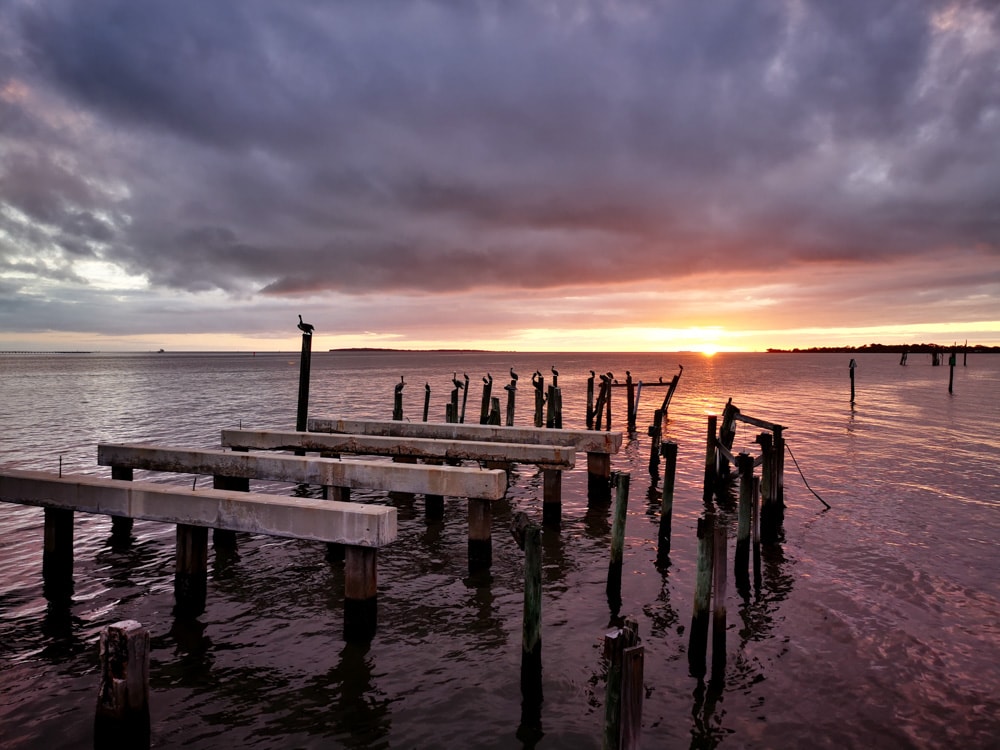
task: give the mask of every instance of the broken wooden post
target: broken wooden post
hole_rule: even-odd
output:
[[[344,632],[345,640],[354,641],[364,641],[370,639],[375,633],[377,626],[377,548],[354,545],[346,545],[344,573],[345,587]]]
[[[493,396],[491,400],[490,408],[487,419],[487,424],[495,426],[501,426],[501,419],[500,402],[499,397]]]
[[[207,582],[207,528],[202,526],[194,526],[186,524],[177,524],[176,537],[175,602],[175,613],[182,616],[196,616],[204,611],[206,598]]]
[[[616,498],[612,526],[610,550],[610,558],[606,588],[608,604],[613,616],[617,616],[622,603],[621,592],[624,543],[630,474],[626,472],[617,472],[612,476],[616,491]]]
[[[666,461],[665,466],[661,505],[661,510],[658,534],[658,563],[663,564],[668,561],[671,544],[671,534],[673,499],[674,494],[677,453],[677,444],[671,440],[661,444],[662,454]]]
[[[852,358],[849,363],[850,381],[851,394],[850,395],[850,403],[855,404],[855,370],[857,366],[856,360]]]
[[[112,537],[115,543],[127,542],[130,537],[134,524],[134,519],[126,516],[112,516]],[[132,481],[134,474],[132,467],[111,466],[111,475],[112,479],[124,481]]]
[[[707,417],[707,430],[703,498],[704,502],[709,503],[714,495],[716,484],[718,480],[718,456],[716,430],[717,416],[710,413]]]
[[[403,376],[400,376],[400,382],[394,386],[394,403],[392,420],[396,421],[403,421],[403,406],[402,393],[405,383]]]
[[[512,519],[511,532],[519,547],[525,552],[523,617],[522,624],[522,645],[520,682],[522,695],[522,717],[531,716],[533,724],[540,718],[540,708],[543,698],[542,690],[541,625],[542,590],[542,548],[541,544],[542,530],[530,522],[526,514],[519,512]]]
[[[481,408],[479,424],[489,424],[493,381],[492,375],[489,373],[483,379],[483,392],[481,402]]]
[[[100,635],[99,646],[100,678],[94,728],[94,748],[148,748],[150,740],[149,687],[149,652],[150,638],[148,630],[135,620],[124,620],[105,627]]]
[[[470,572],[491,568],[492,560],[492,542],[491,537],[492,515],[492,500],[477,498],[468,498],[468,509],[469,534],[468,543],[468,564]]]
[[[73,588],[74,523],[74,510],[45,507],[44,515],[43,561],[42,566],[45,598],[52,600],[59,600],[68,598]]]
[[[422,421],[426,423],[428,421],[429,409],[431,390],[429,383],[425,382],[425,386],[424,405],[423,410]]]
[[[698,546],[693,610],[689,637],[688,658],[690,675],[702,680],[706,673],[706,658],[708,635],[710,600],[712,584],[712,569],[713,557],[712,552],[714,532],[714,515],[710,513],[698,520],[697,527]]]
[[[602,750],[633,750],[639,746],[643,693],[643,666],[644,648],[639,644],[638,623],[634,618],[625,617],[621,627],[605,634],[603,655],[607,662],[607,676],[605,698],[605,715],[602,739]]]
[[[737,456],[737,466],[740,478],[737,540],[734,561],[734,579],[737,590],[741,592],[745,598],[749,596],[749,564],[754,478],[753,474],[754,460],[752,456],[744,452]]]
[[[713,585],[713,636],[711,680],[720,684],[724,681],[726,662],[726,623],[727,615],[725,602],[727,583],[727,533],[726,526],[722,523],[717,523],[714,530],[713,561],[714,580]]]
[[[307,324],[300,323],[300,326],[308,326],[308,330],[303,328],[300,362],[300,374],[298,396],[296,431],[307,431],[307,421],[309,394],[311,358],[312,327]]]

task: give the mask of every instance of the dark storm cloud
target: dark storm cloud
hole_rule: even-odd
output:
[[[9,3],[0,18],[7,27],[0,82],[5,149],[0,164],[0,200],[24,216],[0,215],[9,237],[31,246],[30,223],[45,224],[50,250],[67,256],[96,253],[166,288],[284,296],[324,292],[444,292],[485,287],[535,288],[675,277],[739,263],[868,262],[975,248],[992,264],[1000,248],[1000,86],[996,4],[923,0],[812,2],[807,1],[466,3],[150,2],[92,0],[81,2]]]

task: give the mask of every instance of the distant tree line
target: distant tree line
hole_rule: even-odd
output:
[[[768,348],[766,352],[775,353],[927,353],[935,353],[955,351],[966,351],[972,353],[995,353],[1000,352],[1000,347],[978,345],[968,346],[964,344],[942,345],[931,343],[909,344],[886,344],[873,343],[860,346],[843,346],[796,348],[790,349]]]

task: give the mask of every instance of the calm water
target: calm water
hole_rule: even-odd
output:
[[[948,367],[931,367],[929,355],[913,355],[905,368],[894,355],[859,356],[856,405],[849,404],[848,355],[536,354],[316,353],[313,358],[311,415],[390,418],[394,385],[403,374],[406,418],[420,419],[425,381],[432,386],[431,420],[442,421],[453,372],[470,374],[469,421],[477,421],[482,376],[492,372],[499,390],[511,365],[522,375],[517,424],[531,424],[531,372],[559,369],[566,427],[584,427],[585,381],[591,369],[653,381],[684,368],[665,435],[679,444],[672,555],[667,569],[655,564],[659,498],[648,472],[648,424],[665,391],[646,389],[640,401],[638,429],[613,460],[614,469],[632,472],[621,612],[637,617],[645,654],[644,747],[985,748],[1000,744],[1000,356],[978,355],[956,368],[954,396],[947,392]],[[468,577],[465,503],[448,497],[444,523],[427,525],[421,504],[359,493],[354,496],[399,507],[399,540],[379,554],[379,631],[369,645],[347,645],[342,638],[343,569],[324,560],[324,546],[266,537],[242,537],[238,560],[210,560],[207,609],[195,623],[173,619],[173,527],[137,521],[129,549],[111,549],[108,518],[77,514],[74,597],[68,609],[47,603],[41,581],[42,512],[0,502],[0,746],[74,748],[89,745],[97,688],[97,637],[104,625],[131,617],[150,628],[153,747],[520,748],[534,741],[518,735],[522,557],[506,530],[512,513],[521,509],[540,519],[541,477],[524,465],[494,515],[494,565],[489,578]],[[155,441],[180,447],[217,447],[220,429],[235,426],[290,429],[295,425],[299,353],[278,355],[0,355],[0,464],[58,471],[109,475],[95,463],[99,441]],[[745,413],[785,425],[788,444],[808,482],[833,508],[826,512],[787,460],[785,541],[764,551],[763,589],[744,602],[729,583],[728,669],[722,690],[703,690],[688,673],[687,634],[692,606],[706,411],[720,412],[729,396]],[[605,594],[610,528],[608,512],[587,512],[585,459],[564,477],[562,530],[544,535],[543,628],[544,696],[540,748],[600,748],[604,687],[598,644],[610,621]],[[752,449],[755,429],[740,425],[734,448]],[[624,389],[615,390],[615,429],[624,429]],[[189,484],[191,478],[144,477]]]

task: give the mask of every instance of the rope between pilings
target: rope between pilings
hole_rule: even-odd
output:
[[[827,509],[831,509],[831,506],[811,488],[791,450],[790,446],[786,439],[785,446],[795,465],[799,472],[803,482],[807,488]]]

